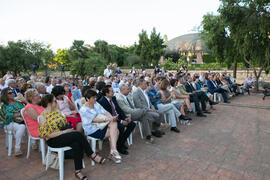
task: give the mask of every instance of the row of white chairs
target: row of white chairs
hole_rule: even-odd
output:
[[[36,138],[31,136],[28,129],[27,123],[26,122],[26,127],[28,136],[27,155],[27,160],[30,156],[31,146],[32,140],[39,141],[39,150],[41,151],[42,159],[42,164],[46,164],[46,170],[47,170],[50,163],[50,158],[51,152],[55,152],[58,154],[59,162],[59,179],[62,180],[64,179],[64,152],[71,149],[71,147],[53,148],[49,146],[48,145],[47,155],[47,159],[45,159],[45,153],[46,155],[45,148],[45,140],[41,138]],[[4,129],[6,136],[6,146],[8,149],[8,156],[11,156],[12,150],[13,131],[6,128]],[[96,147],[97,141],[99,144],[99,150],[102,150],[102,146],[103,142],[102,140],[87,136],[87,139],[90,144],[91,141],[91,147],[94,153],[95,151],[96,153]],[[136,122],[138,125],[141,138],[143,139],[142,125],[141,122]],[[133,134],[135,130],[134,131],[130,136],[128,139],[128,144],[129,146],[133,144]],[[80,106],[77,101],[75,102],[77,110],[79,110]],[[23,108],[20,113],[21,113],[21,116],[25,119],[23,114],[24,110]],[[91,161],[92,166],[96,165],[95,164],[94,160]],[[83,163],[83,168],[84,166],[84,161]]]

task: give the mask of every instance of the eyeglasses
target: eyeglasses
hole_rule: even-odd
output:
[[[14,94],[14,92],[8,92],[8,94]]]

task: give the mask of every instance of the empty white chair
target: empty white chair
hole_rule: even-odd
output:
[[[21,115],[23,118],[25,122],[26,128],[27,126],[28,137],[28,141],[27,156],[26,155],[27,159],[29,158],[31,149],[31,140],[38,140],[40,141],[39,146],[39,150],[41,151],[42,157],[42,164],[45,164],[45,143],[44,139],[40,138],[36,138],[31,136],[29,132],[28,127],[23,114],[24,109],[25,108],[21,109],[20,114],[21,112]]]
[[[91,147],[94,153],[95,151],[96,153],[96,141],[100,142],[99,143],[99,150],[101,151],[102,150],[102,146],[103,142],[102,140],[98,139],[88,136],[87,135],[87,139],[90,144],[90,140],[91,142]],[[91,161],[92,166],[96,165],[95,164],[94,160]]]

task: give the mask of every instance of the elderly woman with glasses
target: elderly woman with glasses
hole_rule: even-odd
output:
[[[19,156],[22,155],[21,146],[22,137],[24,136],[25,132],[25,126],[23,118],[21,116],[20,112],[22,108],[24,108],[23,104],[20,102],[15,100],[13,90],[9,88],[6,88],[1,91],[1,103],[2,101],[1,110],[1,114],[0,118],[3,123],[2,127],[8,129],[6,130],[11,130],[14,132],[15,140],[16,138],[15,145],[15,156]]]
[[[41,99],[37,90],[33,89],[28,89],[25,93],[25,97],[28,103],[24,108],[23,114],[24,116],[25,122],[28,128],[28,130],[31,136],[36,138],[39,137],[38,124],[37,119],[40,114],[44,111],[44,107],[40,106]],[[36,144],[34,142],[36,141],[33,141],[32,147],[35,149],[37,148]]]

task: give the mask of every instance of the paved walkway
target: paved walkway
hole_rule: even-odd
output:
[[[172,179],[181,180],[192,179],[196,180],[205,179],[220,179],[237,180],[239,179],[270,180],[270,97],[268,97],[262,102],[261,95],[255,94],[251,96],[242,96],[231,99],[232,103],[227,105],[221,104],[217,105],[215,111],[206,118],[199,118],[195,117],[192,126],[180,126],[181,130],[180,134],[173,133],[166,129],[166,135],[160,139],[156,139],[155,145],[146,144],[139,136],[138,130],[135,132],[134,143],[129,149],[130,155],[124,156],[122,164],[118,165],[108,162],[104,166],[98,165],[91,167],[89,160],[85,160],[87,167],[83,171],[88,175],[89,179],[104,180],[102,179],[131,180],[136,180],[140,179],[149,180],[167,180]],[[58,171],[50,169],[45,172],[45,167],[41,163],[41,156],[39,152],[31,150],[30,160],[25,158],[25,153],[23,157],[17,158],[7,156],[7,151],[4,144],[5,137],[2,129],[0,132],[0,180],[12,179],[16,180],[27,179],[58,179]],[[65,179],[74,179],[72,160],[65,160]],[[101,154],[105,155],[109,153],[108,146],[108,142],[105,142]],[[27,143],[22,145],[25,152]]]

